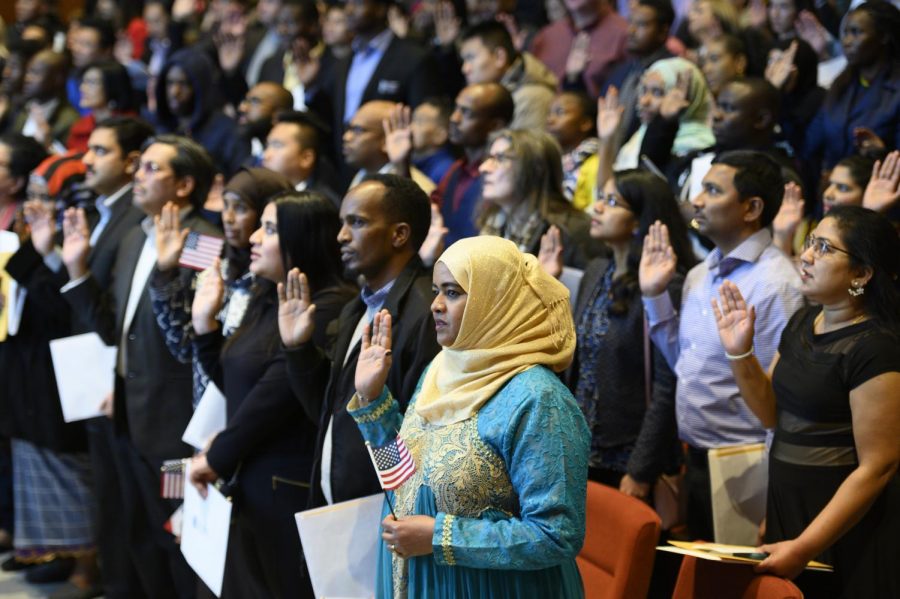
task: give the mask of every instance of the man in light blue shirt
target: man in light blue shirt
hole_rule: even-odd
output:
[[[803,305],[799,277],[790,260],[773,245],[769,226],[780,206],[784,188],[779,165],[761,152],[737,151],[719,154],[704,179],[702,193],[692,201],[695,212],[692,227],[717,245],[707,258],[688,273],[684,284],[680,311],[674,306],[666,289],[675,271],[675,260],[664,225],[653,225],[646,241],[640,269],[640,283],[651,337],[677,375],[676,414],[680,438],[688,444],[688,526],[691,537],[713,540],[712,509],[706,451],[711,448],[765,442],[766,430],[742,400],[727,357],[720,343],[710,302],[725,279],[735,282],[757,311],[757,331],[754,352],[763,366],[772,363],[783,329],[792,314]]]

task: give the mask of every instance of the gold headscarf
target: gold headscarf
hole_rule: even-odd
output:
[[[572,362],[575,346],[575,334],[567,288],[545,272],[533,255],[523,253],[510,241],[491,236],[479,236],[458,241],[445,251],[440,259],[468,295],[456,341],[437,355],[430,366],[415,404],[417,413],[430,423],[444,425],[462,421],[472,416],[514,376],[535,365],[544,365],[558,372],[563,370]]]

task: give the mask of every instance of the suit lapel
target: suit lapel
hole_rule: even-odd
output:
[[[116,316],[117,330],[122,331],[125,313],[132,286],[135,269],[147,236],[139,224],[125,236],[120,247],[116,268],[115,296],[116,300]]]

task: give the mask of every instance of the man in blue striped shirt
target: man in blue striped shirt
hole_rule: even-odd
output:
[[[767,432],[742,400],[729,364],[729,359],[720,343],[710,302],[726,278],[737,284],[749,304],[756,306],[757,316],[754,352],[763,366],[772,363],[783,329],[792,314],[803,305],[799,277],[790,260],[773,245],[768,227],[779,209],[783,192],[783,181],[779,166],[762,152],[736,151],[720,154],[703,180],[702,191],[692,202],[695,213],[690,225],[717,245],[705,260],[691,270],[685,280],[680,311],[676,310],[666,289],[675,271],[675,260],[664,225],[654,225],[645,244],[640,270],[640,284],[651,337],[677,375],[676,414],[680,438],[689,445],[687,483],[689,532],[693,538],[713,540],[711,491],[706,453],[711,448],[765,442]]]

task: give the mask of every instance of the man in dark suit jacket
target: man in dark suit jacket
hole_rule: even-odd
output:
[[[147,281],[157,258],[153,219],[169,201],[181,209],[181,226],[207,234],[219,234],[216,228],[200,218],[200,209],[210,189],[214,170],[208,153],[196,143],[184,137],[165,135],[151,139],[142,152],[135,176],[134,203],[145,215],[144,220],[125,235],[116,253],[108,291],[103,289],[87,267],[88,239],[87,223],[82,210],[66,218],[63,253],[70,281],[63,289],[63,296],[107,343],[119,345],[113,412],[118,444],[116,463],[123,515],[128,527],[119,533],[127,538],[134,583],[140,585],[130,594],[157,597],[194,597],[194,578],[172,537],[162,528],[176,506],[159,497],[159,470],[163,460],[188,457],[192,450],[179,439],[192,415],[191,366],[179,363],[169,351],[153,314]],[[185,269],[181,274],[189,286],[193,273]]]
[[[139,159],[141,146],[154,132],[148,123],[130,117],[115,117],[98,123],[88,142],[88,150],[81,159],[86,168],[84,185],[97,194],[97,212],[91,212],[90,253],[88,257],[88,266],[101,288],[105,289],[110,283],[113,265],[119,244],[125,234],[139,224],[145,215],[132,204],[132,178]],[[110,421],[105,417],[84,422],[91,459],[93,492],[97,501],[96,515],[97,542],[103,567],[102,572],[106,594],[111,597],[128,596],[129,586],[128,545],[125,537],[119,502],[120,494],[113,457],[115,449]],[[63,314],[67,321],[71,310],[57,290],[67,282],[68,275],[54,249],[55,216],[50,209],[41,214],[29,205],[31,235],[6,267],[22,274],[27,281],[54,281],[41,287],[44,291],[41,305],[57,307],[43,317],[47,323]],[[86,332],[90,328],[72,312],[71,317],[71,333]],[[49,397],[58,404],[54,393],[40,394],[34,397]]]
[[[348,192],[341,206],[342,228],[338,235],[345,267],[365,277],[366,284],[360,297],[345,306],[338,320],[338,332],[331,360],[312,343],[312,328],[296,337],[282,338],[287,349],[288,373],[292,388],[309,416],[319,427],[310,498],[313,506],[344,501],[378,492],[380,487],[357,425],[346,409],[355,391],[354,378],[363,327],[382,309],[392,314],[393,360],[387,384],[405,410],[421,374],[439,350],[430,311],[432,280],[417,254],[430,225],[430,207],[428,197],[412,180],[394,175],[372,175]]]
[[[390,4],[389,0],[350,0],[346,5],[348,26],[355,35],[352,54],[334,64],[332,91],[334,148],[340,148],[345,125],[363,104],[372,100],[385,100],[402,103],[414,108],[428,97],[439,94],[441,89],[437,76],[436,64],[428,50],[413,41],[396,37],[388,27],[387,15]],[[353,174],[345,169],[344,173],[348,183]]]

